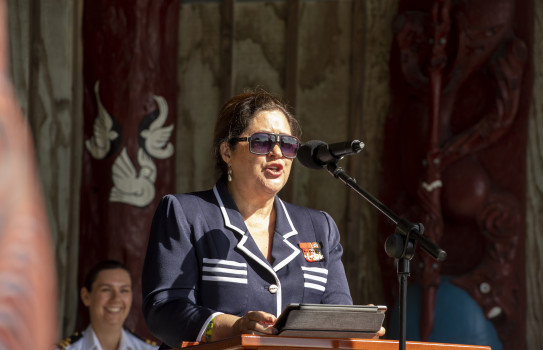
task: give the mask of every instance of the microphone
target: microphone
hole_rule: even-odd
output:
[[[364,143],[358,140],[349,141],[330,144],[317,140],[311,140],[301,146],[297,153],[297,159],[305,166],[312,169],[320,169],[325,167],[332,162],[336,162],[344,157],[344,156],[358,153],[364,148]]]

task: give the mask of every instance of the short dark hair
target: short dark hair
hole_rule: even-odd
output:
[[[132,278],[131,273],[125,265],[119,261],[110,259],[112,260],[104,260],[97,263],[90,269],[86,275],[84,282],[84,286],[90,293],[93,284],[96,280],[99,273],[104,270],[115,269],[122,269],[126,271],[129,275],[131,280]]]
[[[298,122],[290,111],[289,107],[279,98],[265,91],[253,91],[243,93],[233,97],[223,105],[218,115],[214,130],[213,147],[216,164],[216,168],[224,175],[227,170],[227,166],[223,160],[221,154],[220,147],[223,142],[227,142],[231,139],[239,136],[246,130],[250,123],[257,114],[262,111],[270,111],[277,110],[283,113],[287,119],[293,136],[301,138],[301,129]],[[235,148],[235,143],[230,145]]]

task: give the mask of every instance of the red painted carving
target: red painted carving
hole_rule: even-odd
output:
[[[400,1],[400,13],[395,22],[396,43],[393,48],[391,63],[393,101],[385,129],[384,170],[382,200],[411,221],[421,221],[425,227],[425,234],[447,251],[449,260],[440,265],[421,251],[414,260],[414,277],[423,286],[420,324],[421,336],[425,340],[432,333],[435,297],[442,274],[455,276],[452,282],[463,288],[479,303],[488,319],[493,320],[505,349],[521,348],[524,343],[525,313],[524,246],[525,148],[528,99],[521,96],[530,95],[530,78],[526,77],[528,54],[527,42],[516,36],[513,27],[529,39],[531,29],[515,20],[514,13],[531,14],[529,6],[516,8],[513,0],[456,1],[452,0]],[[389,258],[380,249],[386,290],[395,290],[394,269]],[[384,241],[392,231],[383,220],[380,240]]]
[[[175,189],[175,156],[174,152],[177,80],[177,40],[179,0],[94,0],[84,2],[83,17],[84,84],[84,131],[83,174],[81,192],[81,214],[79,284],[90,267],[100,260],[111,258],[125,262],[132,274],[134,295],[132,309],[125,325],[150,338],[141,313],[141,271],[146,250],[150,224],[157,204],[161,197]],[[81,303],[77,329],[83,329],[89,320],[84,307]]]
[[[6,40],[6,1],[0,1],[0,68],[0,349],[20,350],[29,349],[45,350],[53,348],[56,341],[57,323],[57,279],[51,239],[35,158],[31,134],[17,102],[7,73]]]

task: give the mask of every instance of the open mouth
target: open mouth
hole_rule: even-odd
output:
[[[267,172],[273,175],[279,175],[281,174],[283,170],[283,166],[279,164],[273,164],[271,165],[270,165],[265,168],[266,172]]]

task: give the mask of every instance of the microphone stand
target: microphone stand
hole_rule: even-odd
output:
[[[410,273],[410,261],[413,257],[415,252],[416,243],[419,242],[425,252],[429,254],[435,259],[439,261],[444,261],[447,255],[445,251],[427,237],[423,236],[424,226],[420,223],[412,223],[400,217],[374,197],[356,184],[356,180],[346,174],[343,168],[337,166],[338,159],[326,163],[326,166],[329,173],[336,178],[340,180],[370,203],[396,225],[395,233],[388,237],[385,243],[385,250],[388,256],[393,258],[398,259],[397,268],[397,272],[399,283],[400,298],[399,349],[406,350],[406,330],[407,314],[406,310],[407,298],[407,279]]]

